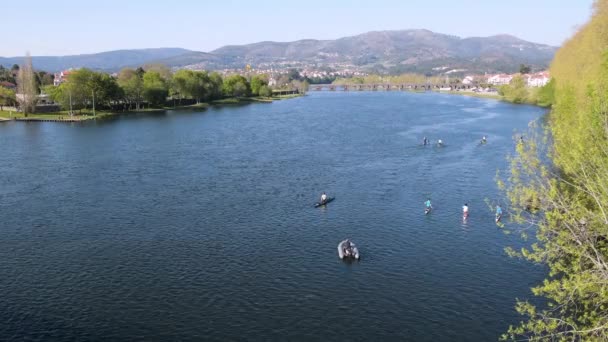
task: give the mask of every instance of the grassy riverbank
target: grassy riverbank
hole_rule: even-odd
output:
[[[510,103],[518,104],[522,104],[533,105],[545,108],[550,107],[552,103],[541,102],[537,100],[539,99],[533,98],[527,98],[521,101],[515,101],[507,97],[494,93],[489,93],[466,91],[439,91],[442,93],[480,98],[493,99]]]
[[[201,103],[192,105],[157,108],[147,108],[134,111],[119,112],[113,111],[96,111],[95,116],[91,110],[76,111],[71,117],[68,111],[28,114],[26,117],[23,113],[14,111],[0,111],[0,121],[8,121],[12,120],[25,121],[55,121],[74,122],[101,119],[111,116],[122,115],[126,115],[138,113],[144,113],[163,112],[169,110],[182,110],[205,109],[211,106],[218,105],[233,105],[255,103],[271,103],[274,101],[294,98],[304,95],[297,94],[295,95],[289,95],[270,97],[257,97],[235,98],[228,98],[207,103]]]

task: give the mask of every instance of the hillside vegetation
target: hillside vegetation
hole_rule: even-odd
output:
[[[225,46],[208,53],[175,48],[167,48],[111,51],[93,54],[66,56],[33,56],[34,69],[55,72],[71,68],[84,68],[107,71],[118,71],[125,67],[134,67],[160,63],[172,68],[183,68],[212,70],[231,69],[241,69],[250,64],[257,69],[284,69],[292,67],[304,68],[359,69],[372,73],[393,74],[409,73],[440,74],[444,68],[465,69],[470,73],[499,72],[516,72],[522,62],[536,70],[545,69],[556,51],[555,47],[530,42],[507,35],[463,38],[424,30],[399,30],[370,32],[334,40],[317,40],[309,39],[290,42],[261,42],[252,44]],[[14,64],[21,64],[23,57],[0,58],[0,65],[10,68]]]
[[[548,279],[532,289],[535,295],[544,297],[546,305],[539,307],[527,302],[519,302],[516,309],[527,317],[520,325],[511,327],[504,339],[525,339],[549,341],[608,341],[608,0],[596,0],[592,19],[558,51],[550,69],[554,82],[554,104],[550,114],[547,133],[535,138],[529,137],[517,145],[517,156],[512,159],[512,174],[506,189],[511,201],[513,217],[519,222],[534,228],[538,240],[530,248],[519,251],[508,250],[512,254],[549,267]],[[553,162],[546,166],[547,154]]]

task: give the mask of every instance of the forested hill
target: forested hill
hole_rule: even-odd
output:
[[[124,67],[131,66],[137,66],[145,64],[151,61],[164,59],[184,55],[190,53],[191,51],[179,48],[156,48],[152,49],[119,50],[92,54],[62,56],[36,56],[32,57],[32,62],[34,67],[39,70],[54,72],[72,68],[77,68],[84,67],[97,70],[116,71]],[[0,57],[0,64],[6,67],[10,67],[14,64],[20,64],[24,62],[24,57]]]
[[[595,0],[593,18],[557,51],[550,70],[553,77],[554,101],[548,124],[550,136],[536,139],[531,138],[518,145],[519,156],[513,160],[513,172],[508,191],[514,216],[520,222],[535,223],[537,242],[534,247],[519,255],[534,262],[547,264],[550,271],[546,280],[534,289],[534,293],[544,297],[548,306],[536,307],[526,302],[519,302],[517,310],[529,318],[521,326],[512,327],[507,337],[515,339],[558,341],[608,341],[608,147],[608,49],[608,0]],[[554,165],[545,166],[546,147]]]
[[[125,66],[136,67],[144,64],[161,63],[170,67],[215,70],[227,68],[242,68],[249,63],[257,68],[314,67],[319,68],[329,67],[337,70],[347,68],[374,73],[392,73],[415,72],[427,74],[437,74],[453,69],[465,69],[471,73],[496,72],[517,72],[521,64],[526,64],[537,70],[546,68],[556,52],[556,47],[528,42],[509,35],[464,38],[422,30],[399,30],[370,32],[354,36],[331,40],[316,40],[310,39],[291,42],[261,42],[253,44],[226,46],[207,53],[175,48],[112,51],[96,54],[55,57],[33,57],[34,68],[51,72],[71,68],[85,67],[98,70],[117,71]],[[8,67],[22,62],[22,58],[0,58],[0,64]]]
[[[212,51],[215,55],[233,56],[242,58],[253,63],[267,63],[275,61],[295,61],[325,64],[336,63],[346,63],[372,70],[396,73],[414,71],[426,73],[432,72],[434,68],[448,67],[452,69],[464,68],[470,70],[516,72],[521,64],[528,64],[538,69],[547,67],[557,48],[546,45],[533,43],[508,35],[500,35],[485,37],[460,38],[456,36],[437,33],[422,29],[413,30],[378,31],[332,40],[303,40],[292,42],[262,42],[248,45],[228,46]]]

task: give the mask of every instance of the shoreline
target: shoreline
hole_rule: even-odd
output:
[[[438,91],[439,93],[455,95],[467,96],[479,98],[492,99],[508,102],[508,101],[503,100],[505,99],[500,95],[496,93],[486,93],[467,91]]]
[[[28,114],[26,118],[22,113],[16,112],[0,111],[0,122],[18,121],[21,122],[62,122],[73,123],[101,119],[123,115],[150,113],[157,113],[175,110],[194,110],[198,109],[203,110],[213,106],[237,105],[241,105],[257,103],[270,103],[277,101],[285,100],[303,96],[302,94],[294,94],[281,96],[265,97],[237,98],[229,98],[208,102],[191,105],[170,107],[141,109],[134,111],[113,112],[99,111],[93,116],[90,111],[81,114],[70,116],[67,111],[57,112]]]
[[[483,93],[470,92],[464,91],[437,91],[440,93],[453,95],[468,96],[477,98],[492,99],[507,103],[518,105],[529,105],[538,107],[550,110],[551,106],[543,106],[538,103],[528,102],[517,103],[506,99],[502,96],[497,94]]]

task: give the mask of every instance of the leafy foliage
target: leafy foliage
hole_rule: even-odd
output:
[[[168,87],[164,79],[162,78],[160,73],[156,71],[149,71],[144,74],[143,79],[143,96],[151,105],[156,106],[164,105],[168,95]]]
[[[3,106],[13,106],[16,102],[16,98],[15,93],[13,90],[0,86],[0,112],[3,108]]]
[[[139,110],[145,104],[155,107],[163,107],[169,103],[175,105],[178,100],[189,98],[197,102],[218,100],[224,97],[240,97],[253,95],[272,96],[272,90],[268,86],[268,77],[264,75],[253,76],[250,83],[245,77],[238,75],[233,75],[224,79],[220,74],[215,72],[210,74],[205,71],[179,70],[173,74],[168,68],[162,65],[149,65],[147,70],[143,68],[134,69],[128,68],[121,70],[117,77],[83,68],[70,72],[66,81],[57,86],[43,86],[43,91],[64,108],[78,110],[99,107],[121,107],[126,110],[131,109]],[[291,86],[304,88],[308,84],[304,81],[298,83]]]
[[[529,98],[528,90],[525,81],[521,75],[516,75],[511,81],[508,85],[501,86],[499,90],[499,94],[503,96],[505,100],[515,103],[526,103]]]
[[[223,91],[225,96],[232,96],[236,97],[247,96],[250,92],[250,86],[246,78],[240,75],[232,75],[224,79],[223,86]]]
[[[260,95],[260,88],[268,85],[268,78],[260,75],[256,75],[252,77],[250,82],[251,86],[251,93],[254,95]]]
[[[502,338],[556,341],[606,341],[608,337],[608,206],[608,109],[608,35],[608,0],[596,0],[592,20],[559,50],[550,68],[554,79],[538,95],[542,101],[553,103],[547,133],[517,144],[517,157],[512,158],[512,172],[506,189],[511,201],[513,217],[516,221],[534,227],[536,242],[529,248],[518,251],[509,250],[510,254],[538,263],[547,264],[549,271],[547,279],[532,289],[534,294],[546,298],[546,307],[541,308],[521,300],[515,308],[528,319],[511,328]],[[552,164],[547,166],[546,155],[551,157]]]

